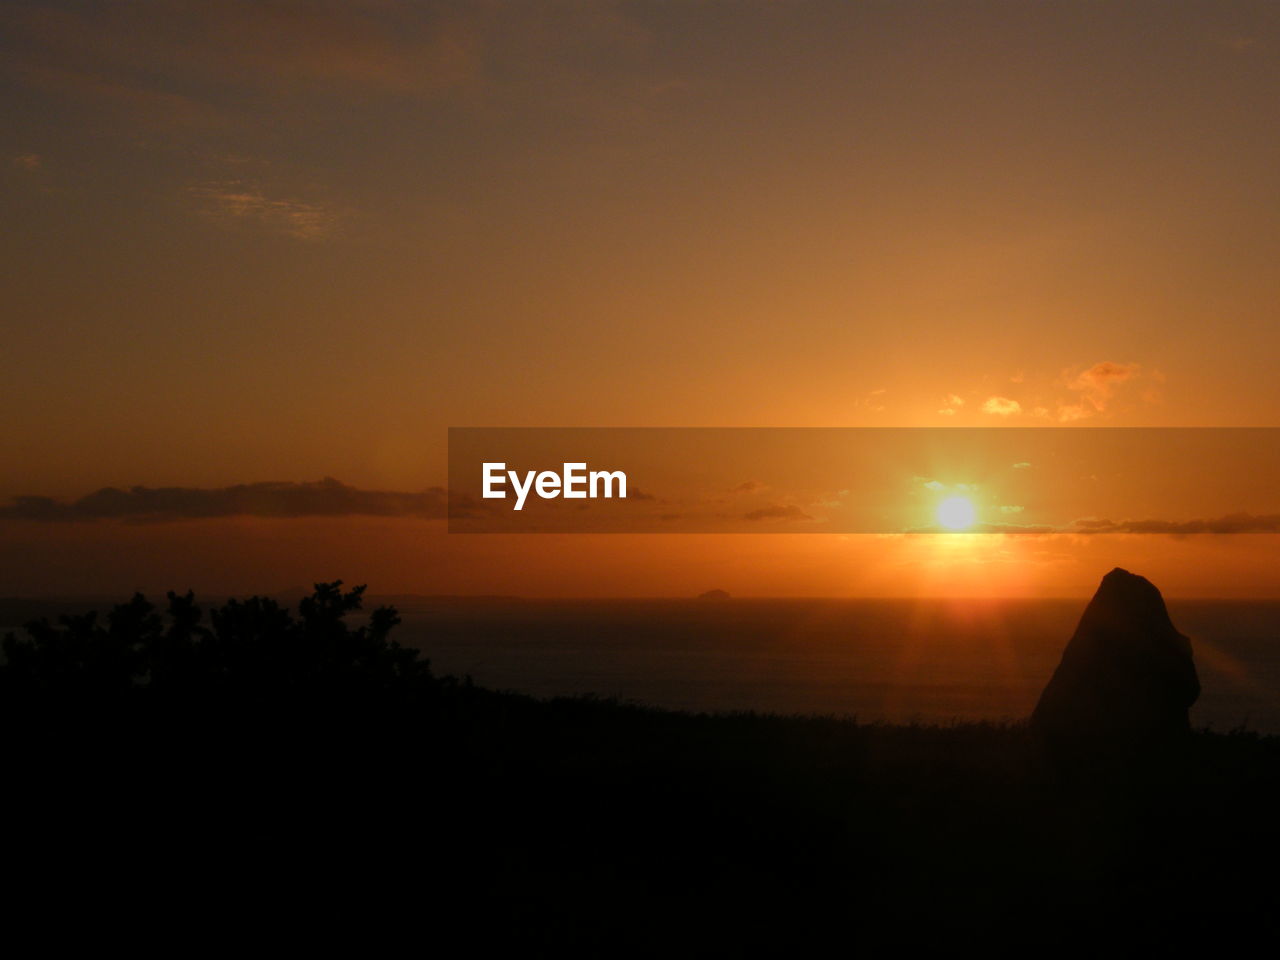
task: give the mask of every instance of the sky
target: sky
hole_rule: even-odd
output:
[[[147,2],[130,3],[7,3],[0,15],[0,199],[5,323],[0,384],[0,595],[179,589],[262,592],[340,576],[382,592],[572,595],[694,594],[715,586],[745,594],[1083,593],[1120,560],[1192,596],[1280,593],[1266,558],[1280,541],[1269,536],[976,539],[963,551],[922,538],[620,536],[472,537],[445,534],[438,510],[350,508],[377,492],[423,498],[446,483],[449,426],[1277,426],[1280,169],[1280,9],[1269,3],[667,3]],[[258,484],[323,484],[354,490],[297,517],[254,506],[228,515],[35,517],[18,496],[70,503],[108,487],[216,491]]]

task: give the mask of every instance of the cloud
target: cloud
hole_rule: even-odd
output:
[[[0,79],[49,117],[73,116],[58,129],[79,141],[58,153],[64,186],[118,190],[112,163],[128,162],[140,177],[128,184],[145,204],[172,197],[220,226],[259,229],[301,240],[332,238],[362,210],[372,217],[420,204],[422,220],[437,213],[471,222],[473,209],[439,182],[437,139],[423,133],[439,127],[454,136],[487,138],[493,130],[634,122],[648,114],[665,115],[680,99],[695,96],[678,66],[653,55],[654,37],[641,12],[613,3],[422,0],[139,0],[110,4],[74,4],[53,0],[25,0],[0,10]],[[210,156],[229,150],[293,159],[298,170],[258,182],[230,172],[199,172]],[[339,141],[369,127],[386,132],[378,152],[365,149],[358,164]],[[93,165],[64,162],[77,148],[96,159]],[[421,172],[407,187],[391,184],[406,169]],[[319,199],[310,178],[323,178],[329,187]]]
[[[434,487],[418,492],[365,491],[329,478],[312,482],[263,482],[208,489],[183,487],[151,488],[137,485],[126,490],[107,487],[68,503],[43,496],[19,496],[0,508],[0,519],[51,522],[117,520],[132,522],[165,522],[238,516],[294,518],[298,517],[376,516],[445,519],[452,505],[454,516],[484,508],[470,497],[448,495],[444,488]]]
[[[923,489],[935,492],[951,491],[957,493],[975,493],[978,488],[976,484],[963,482],[950,484],[945,484],[941,481],[917,476],[912,478],[912,483],[918,483]],[[849,491],[843,491],[846,495]]]
[[[1020,461],[1012,464],[1012,469],[1017,470],[1023,470],[1028,469],[1032,466],[1030,462],[1026,461]]]
[[[1070,389],[1094,395],[1098,394],[1107,395],[1113,390],[1115,385],[1133,379],[1140,372],[1140,365],[1136,363],[1121,364],[1108,361],[1102,361],[1078,373],[1067,382]]]
[[[1020,505],[1003,505],[999,507],[1000,512],[1006,514],[1016,514],[1024,511],[1024,507]]]
[[[133,0],[129,3],[68,5],[30,0],[7,13],[5,28],[10,54],[0,69],[22,85],[95,106],[115,120],[219,130],[256,128],[264,117],[309,125],[331,110],[448,102],[468,110],[491,110],[496,118],[518,103],[559,115],[625,116],[680,95],[689,83],[652,58],[653,33],[636,13],[616,3],[411,0],[220,0],[215,3]],[[596,66],[605,57],[614,69],[603,74]]]
[[[1077,396],[1073,401],[1058,404],[1057,419],[1061,422],[1070,422],[1088,418],[1107,411],[1122,386],[1135,380],[1142,374],[1142,367],[1136,363],[1119,363],[1104,361],[1080,371],[1065,371],[1063,377],[1066,388]]]
[[[1005,389],[997,386],[984,387],[985,401],[955,393],[946,395],[937,413],[951,418],[972,406],[991,416],[1004,418],[1018,416],[1051,422],[1068,423],[1126,410],[1138,405],[1160,402],[1165,378],[1159,370],[1136,363],[1104,360],[1092,364],[1058,369],[1057,374],[1031,376],[1020,371],[1009,379],[1017,385],[1018,398],[988,391]]]
[[[334,213],[321,204],[288,197],[266,195],[259,186],[251,181],[233,179],[207,182],[187,188],[187,194],[195,202],[200,213],[208,219],[226,227],[246,223],[257,225],[263,229],[301,240],[315,241],[327,238],[334,232],[337,219]]]
[[[8,28],[21,43],[22,54],[11,67],[26,83],[89,99],[181,118],[202,101],[229,101],[245,90],[268,90],[282,96],[316,91],[340,98],[371,94],[434,95],[477,80],[481,76],[477,31],[485,19],[483,13],[443,2],[412,3],[357,0],[341,3],[300,3],[289,0],[223,0],[215,4],[172,3],[167,0],[136,0],[128,4],[92,5],[79,11],[33,3],[11,16]]]
[[[1042,536],[1048,534],[1062,533],[1067,532],[1060,528],[1043,524],[1018,524],[1006,522],[1004,523],[980,523],[971,530],[965,532],[973,532],[991,534],[1022,535],[1033,535]]]
[[[982,408],[985,413],[1005,417],[1020,414],[1022,410],[1021,405],[1018,401],[1000,396],[992,396],[985,401]]]
[[[1073,522],[1070,532],[1095,533],[1169,534],[1173,535],[1218,534],[1280,533],[1280,514],[1265,514],[1261,515],[1239,512],[1214,518],[1173,521],[1155,519],[1112,521],[1108,519],[1080,519]]]
[[[886,408],[883,399],[888,392],[886,388],[878,388],[870,391],[863,396],[853,400],[853,407],[862,407],[874,412],[883,412]]]
[[[1041,524],[991,523],[980,523],[964,532],[992,534],[1032,534],[1039,535],[1056,534],[1079,535],[1126,534],[1182,536],[1209,534],[1224,535],[1249,534],[1280,534],[1280,514],[1254,514],[1239,512],[1212,518],[1177,521],[1150,519],[1114,521],[1108,519],[1088,518],[1078,519],[1062,526]],[[951,532],[939,527],[930,526],[909,529],[908,533],[946,533]],[[1001,507],[1002,513],[1010,508]]]
[[[42,166],[43,161],[40,155],[33,153],[27,153],[13,157],[12,165],[18,168],[30,172],[38,171]]]
[[[908,528],[903,532],[909,534],[934,534],[957,535],[981,534],[1034,535],[1042,536],[1052,534],[1060,534],[1068,532],[1061,528],[1042,524],[1025,524],[980,522],[971,527],[958,531],[937,525],[932,525]]]
[[[1256,46],[1258,38],[1238,33],[1218,33],[1210,36],[1210,41],[1218,46],[1237,53],[1246,51]]]
[[[733,487],[730,492],[736,494],[747,494],[758,493],[768,489],[768,486],[762,482],[757,480],[748,480]]]
[[[745,513],[742,517],[749,521],[775,520],[777,521],[790,520],[810,521],[814,519],[798,507],[794,505],[773,504]]]

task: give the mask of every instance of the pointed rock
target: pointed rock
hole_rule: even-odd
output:
[[[1065,766],[1130,760],[1163,750],[1190,734],[1189,709],[1201,692],[1189,639],[1174,628],[1159,590],[1148,580],[1117,567],[1105,576],[1084,613],[1032,715],[1030,727],[1054,760]]]

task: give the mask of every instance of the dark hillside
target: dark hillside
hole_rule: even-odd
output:
[[[370,937],[408,926],[423,943],[513,941],[534,952],[731,954],[767,945],[791,948],[835,937],[849,946],[974,944],[1035,948],[1074,940],[1173,945],[1274,927],[1280,741],[1244,734],[1194,733],[1179,754],[1094,777],[1065,779],[1045,763],[1025,726],[888,727],[822,717],[681,714],[587,699],[540,701],[439,677],[392,640],[395,611],[376,611],[364,629],[345,624],[361,595],[321,584],[296,615],[265,599],[229,603],[204,616],[191,597],[172,596],[164,616],[137,597],[102,620],[78,615],[6,640],[0,680],[9,755],[8,872],[20,880],[15,922],[38,915],[56,889],[58,908],[120,916],[121,903],[231,931],[262,916],[307,934],[356,928]]]

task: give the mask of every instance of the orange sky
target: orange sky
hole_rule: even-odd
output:
[[[1280,425],[1277,192],[1280,11],[1269,3],[365,3],[232,2],[211,5],[15,3],[0,12],[4,301],[0,504],[22,494],[72,500],[105,486],[206,488],[333,477],[362,490],[418,491],[445,483],[445,428],[468,425],[940,426],[957,425]],[[1271,537],[1113,537],[1011,546],[995,536],[957,557],[925,544],[827,538],[453,538],[434,520],[247,518],[150,523],[0,519],[0,594],[158,589],[267,590],[339,575],[383,591],[579,594],[693,593],[717,585],[738,593],[1082,593],[1121,558],[1189,596],[1277,592],[1266,556]]]

